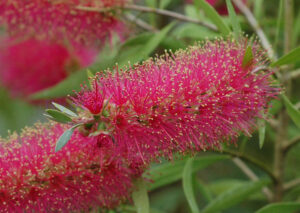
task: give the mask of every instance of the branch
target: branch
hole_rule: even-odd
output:
[[[287,74],[287,80],[299,78],[297,77],[300,77],[300,69],[297,69],[297,70],[289,72],[289,74]]]
[[[285,189],[283,190],[288,190],[297,186],[298,185],[300,185],[300,178],[297,178],[293,180],[284,184],[283,188]]]
[[[151,25],[150,25],[147,23],[131,14],[125,14],[125,18],[130,21],[134,23],[138,26],[148,31],[153,32],[158,32],[158,30]]]
[[[198,24],[203,26],[213,31],[216,31],[217,33],[217,28],[215,25],[201,21],[197,19],[191,18],[181,14],[174,12],[166,10],[155,8],[153,8],[142,6],[131,4],[127,5],[122,6],[124,7],[119,7],[119,9],[124,9],[142,12],[153,13],[154,13],[165,16],[171,17],[178,20],[193,23]],[[100,8],[87,7],[83,6],[79,6],[75,9],[86,11],[95,12],[103,12],[112,10],[114,8],[98,9]]]
[[[298,136],[294,138],[283,146],[284,153],[285,152],[286,152],[292,148],[293,146],[297,145],[300,141],[300,136]]]
[[[259,25],[254,16],[247,6],[240,0],[233,0],[234,3],[237,7],[244,15],[260,39],[263,47],[267,50],[269,58],[274,59],[274,52],[265,34]]]
[[[243,171],[245,175],[249,177],[250,180],[254,181],[258,181],[259,179],[253,171],[239,158],[236,157],[231,160]],[[263,187],[262,191],[266,196],[269,201],[271,201],[273,197],[273,194],[269,188],[265,187]]]

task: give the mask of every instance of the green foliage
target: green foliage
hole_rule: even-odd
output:
[[[298,62],[300,62],[300,47],[297,47],[287,54],[283,56],[279,59],[271,64],[272,67],[285,65],[290,64],[294,64]]]
[[[204,213],[211,213],[226,209],[243,201],[248,198],[251,194],[256,192],[269,183],[269,181],[265,180],[260,180],[258,181],[245,183],[240,186],[235,187],[223,193],[209,203],[202,211]]]
[[[245,67],[249,66],[252,62],[253,60],[253,56],[252,47],[250,46],[248,46],[245,52],[244,57],[242,62],[242,66]]]
[[[182,175],[182,181],[184,193],[186,197],[188,203],[190,207],[192,213],[198,213],[200,212],[198,208],[194,193],[193,186],[192,176],[193,164],[193,158],[189,158],[191,159],[188,159],[184,167],[184,169]]]
[[[297,127],[300,128],[300,111],[295,108],[295,107],[285,95],[282,95],[282,98],[286,107],[287,111],[287,112],[292,120],[293,120]]]
[[[78,124],[74,126],[67,130],[61,135],[56,143],[55,150],[55,152],[57,152],[61,150],[68,142],[70,140],[73,133],[75,129],[81,125],[82,124]]]
[[[46,113],[48,113],[48,116],[45,116],[52,120],[56,121],[60,123],[68,123],[72,121],[72,119],[66,114],[60,111],[52,109],[48,109],[47,108]]]
[[[145,184],[144,180],[140,179],[138,181],[137,179],[135,186],[136,186],[136,190],[132,193],[132,197],[134,204],[136,208],[136,212],[139,213],[150,213],[150,208],[149,201],[146,184]]]
[[[265,206],[257,211],[255,212],[258,213],[295,213],[300,210],[300,203],[298,202],[282,202],[284,203],[280,203],[270,204],[266,206]]]
[[[233,6],[231,2],[231,0],[226,0],[227,7],[229,14],[230,19],[232,27],[233,27],[233,31],[236,39],[238,39],[241,33],[241,29],[240,25],[238,21],[238,19]]]
[[[202,8],[204,11],[206,15],[217,27],[223,35],[227,35],[230,33],[230,29],[229,28],[225,23],[222,18],[214,8],[208,3],[204,0],[194,0],[195,6],[198,8]]]
[[[182,173],[187,159],[182,159],[184,160],[177,160],[173,162],[169,162],[162,164],[157,165],[151,168],[147,173],[149,176],[149,178],[155,181],[151,184],[149,189],[152,190],[175,182],[181,179],[182,177]],[[194,161],[192,171],[193,173],[200,170],[205,168],[219,161],[229,159],[229,156],[223,155],[213,155],[209,156],[200,156],[195,158]]]

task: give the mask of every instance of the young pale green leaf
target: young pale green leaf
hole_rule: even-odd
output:
[[[72,111],[65,107],[57,103],[53,102],[52,103],[53,105],[62,112],[72,117],[77,117],[78,115]]]
[[[150,213],[150,207],[148,194],[146,185],[143,179],[138,179],[135,184],[136,189],[137,190],[132,193],[132,197],[134,204],[136,208],[136,212],[139,213]]]
[[[300,62],[300,47],[298,47],[294,49],[290,52],[280,58],[276,61],[271,64],[270,66],[272,67],[285,65],[289,64],[293,64],[299,62]]]
[[[182,177],[183,190],[188,203],[190,207],[192,213],[198,213],[200,212],[198,207],[196,201],[193,189],[192,172],[193,163],[193,159],[191,158],[187,160],[183,170]]]
[[[286,105],[287,112],[290,117],[299,129],[300,127],[300,111],[295,108],[295,107],[285,95],[282,95],[282,97],[284,101],[285,107]]]
[[[232,25],[235,38],[238,39],[240,35],[241,31],[241,28],[239,23],[238,20],[236,13],[233,6],[231,2],[231,0],[226,0],[227,7],[229,14],[231,25]]]
[[[72,120],[69,116],[62,112],[57,110],[51,109],[47,109],[46,111],[53,119],[54,120],[60,123],[67,123],[72,121]]]
[[[203,209],[202,213],[212,213],[217,212],[221,210],[226,209],[239,203],[246,199],[252,194],[260,190],[263,186],[267,185],[270,181],[268,180],[258,180],[260,181],[249,182],[244,184],[240,186],[235,187],[223,193],[216,198],[212,201]]]
[[[253,60],[253,56],[252,47],[250,46],[248,46],[245,52],[245,53],[242,63],[242,67],[246,67],[250,65],[251,64]]]
[[[56,143],[55,150],[55,152],[58,152],[59,151],[67,144],[71,137],[74,131],[78,126],[82,125],[83,124],[78,124],[74,126],[67,130],[61,135]]]
[[[259,147],[261,150],[264,144],[265,138],[266,125],[264,120],[260,120],[259,125]]]
[[[194,2],[195,6],[199,8],[199,7],[202,8],[207,17],[216,25],[219,30],[223,35],[227,35],[231,32],[229,28],[225,23],[222,18],[214,8],[208,3],[204,0],[194,0]]]
[[[149,190],[153,190],[160,187],[173,183],[181,179],[182,177],[182,173],[185,165],[186,159],[182,160],[177,160],[173,162],[168,162],[151,168],[148,173],[149,175],[148,179],[149,178],[153,180],[153,182],[150,186]],[[212,156],[208,156],[198,157],[194,159],[193,170],[192,168],[193,173],[200,170],[205,168],[219,161],[224,160],[230,159],[230,157],[226,155],[210,155]]]
[[[255,212],[256,213],[295,213],[300,211],[300,203],[298,202],[283,202],[281,203],[276,203],[267,205]]]

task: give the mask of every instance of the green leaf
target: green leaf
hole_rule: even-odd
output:
[[[240,35],[241,31],[241,29],[240,25],[238,21],[238,19],[233,6],[231,2],[231,0],[226,0],[227,7],[229,14],[230,19],[232,27],[233,27],[233,31],[236,39],[238,39]]]
[[[89,84],[89,88],[92,88],[93,86],[93,80],[95,76],[94,73],[91,72],[91,70],[87,69],[87,71],[86,71]]]
[[[198,213],[200,212],[197,205],[193,189],[192,173],[193,159],[191,158],[189,159],[188,159],[185,165],[182,176],[182,181],[184,193],[186,197],[188,203],[191,209],[192,213]]]
[[[222,34],[227,35],[231,32],[229,28],[225,23],[222,18],[212,6],[204,0],[194,0],[195,6],[197,7],[201,7],[206,15],[217,27]]]
[[[250,46],[248,46],[245,52],[245,53],[242,63],[242,67],[246,67],[250,65],[251,64],[253,60],[253,56],[252,47]]]
[[[69,116],[64,113],[57,110],[51,109],[47,109],[46,111],[52,118],[54,120],[60,123],[67,123],[72,121],[72,120]]]
[[[78,124],[74,126],[67,130],[61,135],[56,143],[55,152],[58,152],[59,151],[67,144],[71,137],[74,131],[78,126],[82,125],[83,124]]]
[[[147,173],[147,177],[154,181],[153,182],[150,186],[149,190],[153,190],[160,187],[170,184],[179,180],[182,178],[182,174],[186,161],[186,159],[182,160],[177,160],[173,162],[169,162],[152,167]],[[195,172],[205,168],[219,161],[223,160],[230,159],[230,157],[226,155],[211,155],[209,156],[204,156],[195,158],[192,171]]]
[[[265,138],[266,125],[264,120],[260,120],[259,123],[259,147],[261,150],[264,144]]]
[[[295,107],[285,95],[282,95],[282,97],[284,101],[285,107],[286,105],[287,112],[290,117],[294,122],[299,129],[300,127],[300,111],[295,108]]]
[[[267,205],[255,212],[258,213],[296,213],[299,209],[300,211],[300,203],[298,202],[284,202],[280,203],[276,203]]]
[[[190,23],[185,23],[175,29],[172,33],[175,37],[179,39],[184,38],[189,38],[197,40],[208,38],[215,38],[218,34],[203,27],[196,24]]]
[[[132,193],[132,197],[134,204],[136,208],[137,213],[150,213],[150,208],[149,199],[148,195],[147,188],[143,179],[139,179],[138,181],[137,179],[135,186],[137,190]]]
[[[275,62],[273,62],[270,66],[272,67],[285,65],[289,64],[293,64],[299,62],[300,62],[300,47],[298,47],[294,49],[290,52],[280,58]]]
[[[260,181],[248,182],[240,186],[235,187],[223,193],[216,198],[211,202],[203,209],[202,213],[213,213],[233,206],[241,202],[246,199],[252,194],[260,190],[263,186],[267,185],[270,181],[268,180],[258,180]]]
[[[146,33],[136,37],[135,39],[132,39],[122,47],[120,51],[121,53],[117,58],[116,60],[121,67],[128,64],[129,61],[133,64],[149,57],[150,55],[158,46],[163,40],[175,24],[176,23],[171,23],[164,28],[159,32],[151,35],[151,34]],[[127,51],[123,51],[126,47]],[[143,43],[140,42],[143,41]],[[146,41],[144,40],[147,39]]]
[[[62,112],[68,115],[73,117],[77,117],[78,115],[72,111],[65,107],[57,103],[53,102],[52,103],[53,105]]]

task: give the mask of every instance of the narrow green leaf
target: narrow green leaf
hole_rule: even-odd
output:
[[[236,39],[238,39],[240,35],[241,31],[241,28],[239,23],[238,20],[236,13],[233,6],[231,2],[231,0],[226,0],[227,7],[229,14],[230,19],[232,27],[233,27],[233,31]]]
[[[212,201],[212,194],[206,185],[201,181],[197,178],[197,175],[194,175],[195,179],[194,177],[194,183],[198,192],[201,193],[201,194],[206,201],[208,202]]]
[[[300,111],[295,108],[295,107],[285,95],[282,95],[282,97],[284,101],[285,107],[286,105],[287,112],[290,117],[294,122],[299,129],[300,127]]]
[[[263,0],[256,0],[252,3],[254,3],[254,15],[257,20],[260,20],[261,16],[262,18],[263,10]]]
[[[72,120],[69,116],[64,113],[57,110],[51,109],[47,109],[46,111],[53,119],[54,120],[60,123],[67,123],[72,121]]]
[[[279,3],[279,8],[277,16],[276,31],[275,39],[274,44],[275,49],[278,49],[278,43],[280,35],[280,33],[282,28],[282,24],[283,8],[283,0],[280,0]]]
[[[67,130],[61,135],[56,143],[55,152],[58,152],[59,151],[67,144],[71,137],[74,131],[78,126],[82,125],[83,124],[78,124],[74,126]]]
[[[201,7],[206,15],[217,27],[222,34],[227,35],[231,32],[229,28],[225,23],[222,18],[214,8],[208,3],[204,0],[194,0],[194,1],[196,7]]]
[[[263,186],[267,185],[270,181],[268,180],[258,180],[260,181],[249,182],[233,188],[223,193],[216,198],[211,202],[203,209],[202,213],[213,213],[221,210],[226,209],[239,203],[246,199],[252,194],[260,190]]]
[[[246,67],[250,65],[251,64],[253,60],[253,56],[252,47],[250,46],[248,46],[245,52],[245,53],[242,63],[242,67]]]
[[[175,24],[176,23],[171,23],[161,30],[160,32],[153,34],[146,33],[139,36],[134,40],[133,39],[128,42],[125,47],[127,47],[127,51],[125,52],[123,51],[116,59],[121,67],[128,64],[129,60],[132,64],[138,62],[144,59],[147,59],[151,54],[157,47],[165,38],[168,33],[172,28]],[[122,46],[121,50],[125,48],[123,47]],[[141,41],[145,41],[142,44]],[[144,40],[147,39],[146,41]]]
[[[299,211],[300,209],[300,203],[298,202],[284,202],[280,203],[276,203],[267,205],[255,212],[258,213],[295,213]]]
[[[72,111],[65,107],[57,103],[53,102],[52,103],[53,105],[62,112],[68,115],[73,117],[77,117],[78,115]]]
[[[284,65],[298,63],[296,62],[300,62],[300,47],[298,47],[294,49],[290,52],[280,58],[275,62],[273,62],[270,66],[272,67]]]
[[[182,177],[182,173],[187,159],[183,159],[185,160],[177,160],[173,162],[168,162],[151,168],[147,173],[147,177],[153,180],[153,182],[150,186],[149,190],[153,190],[160,187],[173,183],[181,179]],[[219,161],[223,160],[230,159],[230,157],[226,155],[212,155],[208,156],[198,157],[194,159],[193,169],[193,173],[200,170],[205,168]]]
[[[266,125],[264,120],[260,120],[259,123],[259,147],[261,150],[264,144],[265,138]]]
[[[192,213],[198,213],[200,212],[198,207],[196,201],[193,189],[192,173],[193,159],[191,158],[189,159],[188,159],[185,165],[182,176],[182,181],[184,193],[186,197],[188,203],[190,207]]]
[[[149,199],[148,195],[147,188],[143,179],[138,179],[140,180],[137,180],[135,185],[137,189],[137,190],[132,193],[132,197],[134,204],[136,208],[136,212],[139,213],[150,213],[150,208]]]

